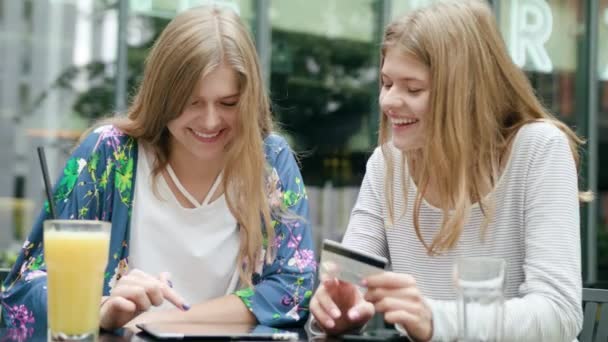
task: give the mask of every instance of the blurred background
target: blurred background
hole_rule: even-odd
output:
[[[254,35],[273,103],[273,110],[284,134],[301,157],[302,172],[309,196],[313,229],[318,247],[322,238],[341,239],[365,171],[365,163],[376,145],[378,124],[378,48],[384,26],[394,17],[434,2],[427,0],[0,0],[0,268],[11,266],[39,211],[44,198],[43,185],[35,150],[38,145],[46,146],[51,173],[58,176],[71,149],[85,128],[99,118],[124,111],[142,74],[143,62],[154,40],[169,21],[181,10],[206,3],[217,3],[235,9],[246,22]],[[589,141],[583,150],[584,161],[580,179],[582,188],[590,189],[597,194],[595,202],[581,207],[581,227],[585,286],[608,287],[608,0],[490,0],[513,59],[524,70],[547,107]]]

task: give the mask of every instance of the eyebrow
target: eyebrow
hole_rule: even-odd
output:
[[[237,97],[238,97],[242,94],[238,93],[235,93],[235,94],[224,96],[219,99],[225,100],[230,99]]]
[[[238,97],[242,94],[240,93],[236,93],[228,95],[219,97],[220,100],[232,99],[233,98]],[[197,95],[196,95],[191,98],[193,99],[204,99],[204,97]]]
[[[424,82],[424,80],[418,78],[412,77],[403,77],[401,78],[397,78],[398,81],[417,81]],[[381,73],[381,77],[384,78],[388,78],[390,79],[391,77],[382,72]]]

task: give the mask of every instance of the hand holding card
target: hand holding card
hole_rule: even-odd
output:
[[[359,251],[345,246],[337,242],[329,240],[324,240],[321,255],[321,259],[320,276],[321,280],[330,279],[336,279],[356,285],[361,285],[362,280],[368,276],[380,273],[382,273],[388,264],[388,260],[386,258]]]
[[[336,335],[356,330],[364,326],[375,313],[374,305],[363,298],[363,292],[361,287],[363,279],[371,275],[383,273],[388,263],[387,259],[350,248],[331,240],[324,240],[321,255],[320,277],[321,283],[318,288],[310,303],[310,310],[315,319],[315,324],[329,335]]]

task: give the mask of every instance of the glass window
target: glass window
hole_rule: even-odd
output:
[[[45,146],[50,170],[54,180],[63,165],[71,147],[98,112],[95,98],[113,98],[112,87],[106,87],[106,80],[112,79],[115,67],[117,12],[114,6],[108,6],[109,1],[93,0],[37,0],[17,1],[5,0],[0,2],[0,48],[3,52],[0,67],[2,74],[0,78],[0,162],[0,267],[8,266],[32,225],[44,198],[40,171],[35,147],[40,145]]]
[[[348,221],[365,168],[365,163],[376,143],[377,117],[377,60],[378,50],[380,1],[372,0],[322,0],[294,1],[281,0],[270,2],[270,21],[272,26],[271,97],[274,112],[283,133],[290,141],[295,150],[301,153],[302,173],[307,186],[311,209],[311,214],[317,240],[323,235],[335,239],[340,239]]]
[[[391,13],[393,18],[403,15],[417,8],[427,6],[431,4],[441,0],[411,0],[407,1],[392,1],[392,9]]]
[[[597,221],[598,225],[597,231],[598,235],[597,245],[598,249],[598,268],[597,275],[602,287],[608,288],[608,153],[602,152],[608,150],[608,39],[608,0],[599,0],[599,10],[598,55],[599,91],[598,102],[599,148],[598,192],[599,208],[600,216]]]
[[[525,70],[532,84],[548,109],[565,121],[572,125],[576,125],[577,115],[583,118],[586,113],[580,113],[576,110],[585,102],[584,94],[576,92],[577,71],[584,72],[578,69],[579,37],[585,33],[583,20],[584,2],[579,0],[564,1],[560,0],[515,0],[511,1],[500,1],[500,24],[503,35],[512,57],[516,64]]]
[[[201,5],[214,4],[231,8],[236,12],[246,21],[250,24],[253,17],[253,9],[251,0],[130,0],[130,10],[132,14],[148,17],[164,18],[170,20],[178,13],[186,9]]]

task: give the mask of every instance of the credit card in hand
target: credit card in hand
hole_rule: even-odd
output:
[[[357,285],[361,285],[361,281],[365,278],[371,275],[383,272],[389,263],[386,258],[361,251],[356,250],[334,241],[330,240],[324,240],[321,255],[321,260],[320,275],[321,279],[334,278]]]

